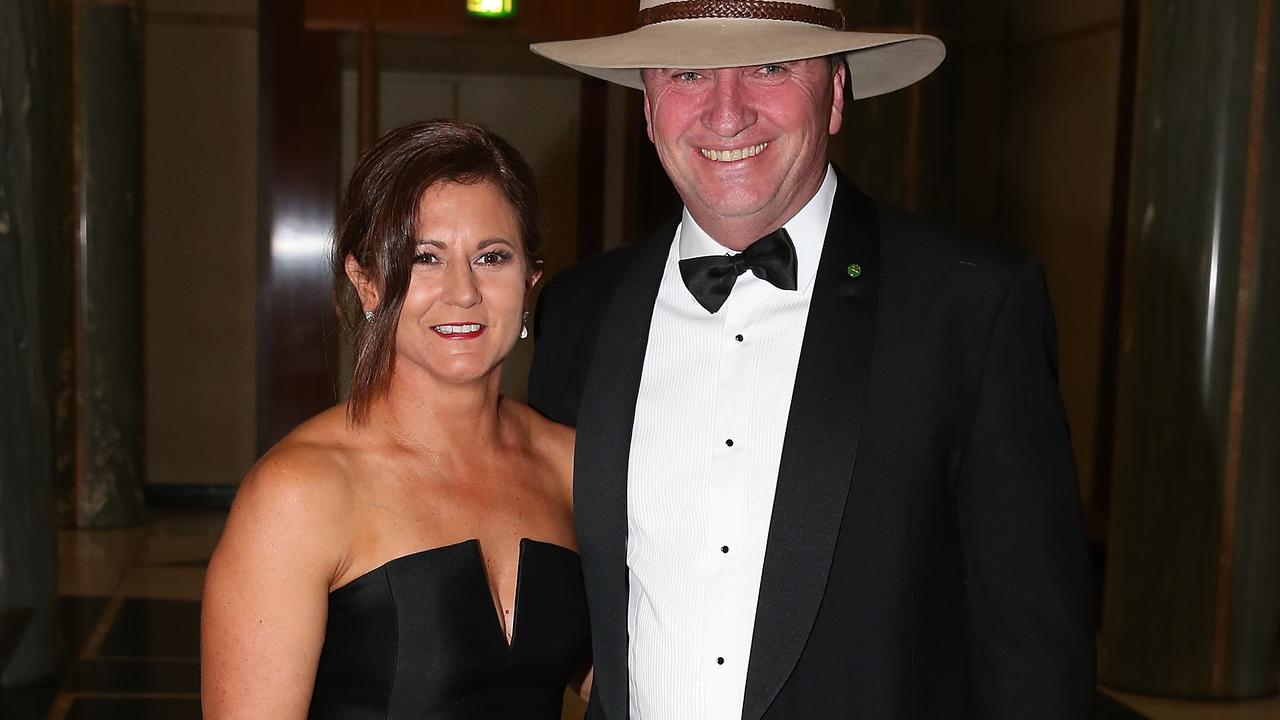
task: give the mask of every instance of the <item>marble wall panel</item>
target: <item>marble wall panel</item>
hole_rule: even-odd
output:
[[[1161,695],[1242,698],[1276,691],[1276,639],[1280,629],[1280,503],[1276,503],[1280,446],[1276,441],[1280,413],[1274,403],[1277,336],[1274,330],[1275,286],[1276,124],[1276,41],[1280,18],[1268,0],[1209,6],[1187,0],[1151,0],[1144,17],[1136,99],[1133,182],[1130,197],[1126,299],[1108,575],[1100,666],[1104,680],[1122,688]]]
[[[67,256],[57,302],[66,304],[58,337],[59,399],[73,398],[58,405],[58,513],[62,523],[85,527],[110,527],[140,523],[143,516],[143,433],[142,266],[142,154],[141,47],[138,12],[132,6],[99,1],[72,4],[71,83],[72,131],[67,138],[73,148],[71,234],[63,251]]]
[[[52,357],[51,316],[54,252],[58,242],[60,188],[64,177],[58,171],[57,148],[67,127],[57,99],[52,95],[51,35],[56,32],[46,7],[38,4],[10,3],[0,5],[0,387],[0,555],[0,609],[6,630],[16,634],[2,639],[9,657],[0,657],[0,686],[22,685],[52,676],[59,662],[56,600],[52,423]],[[13,617],[25,619],[11,626]]]

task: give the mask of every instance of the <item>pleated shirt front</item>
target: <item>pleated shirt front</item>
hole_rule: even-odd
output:
[[[691,296],[679,273],[679,259],[730,252],[705,233],[686,211],[673,241],[654,309],[633,428],[628,479],[629,667],[631,720],[664,720],[681,717],[732,720],[740,718],[762,569],[786,425],[814,281],[837,183],[830,167],[819,191],[785,226],[797,250],[797,291],[781,290],[748,272],[740,276],[719,312],[710,314]]]

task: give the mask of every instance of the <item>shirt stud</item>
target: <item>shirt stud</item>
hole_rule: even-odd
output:
[[[847,272],[850,278],[858,278],[862,273],[862,267],[856,263],[852,263],[847,266]]]

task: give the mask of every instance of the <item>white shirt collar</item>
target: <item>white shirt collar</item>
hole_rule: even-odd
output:
[[[799,291],[804,292],[816,275],[826,234],[837,185],[836,176],[832,167],[829,163],[826,174],[820,188],[798,213],[783,225],[792,240],[797,254],[797,283]],[[683,212],[680,226],[676,232],[679,248],[679,259],[734,253],[710,237],[696,222],[686,208]]]

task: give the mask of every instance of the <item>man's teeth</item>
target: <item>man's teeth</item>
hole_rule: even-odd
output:
[[[481,324],[461,324],[459,325],[440,325],[433,327],[437,332],[443,334],[457,334],[478,332],[481,328]]]
[[[768,143],[762,143],[752,146],[730,150],[722,150],[700,149],[701,154],[705,157],[713,161],[720,162],[731,162],[753,157],[759,154],[767,147]]]

